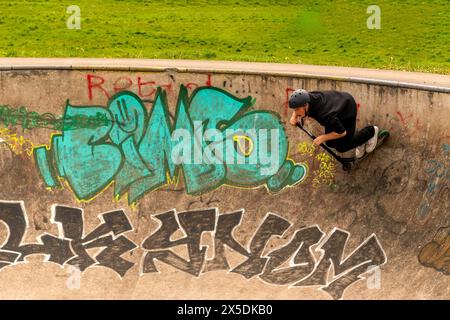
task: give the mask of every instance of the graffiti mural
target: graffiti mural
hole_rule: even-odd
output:
[[[330,186],[334,183],[335,179],[336,171],[336,160],[326,152],[319,152],[313,157],[316,152],[317,148],[312,142],[308,141],[302,141],[298,146],[298,151],[300,155],[307,156],[310,158],[313,158],[313,165],[315,160],[319,161],[319,165],[317,169],[311,169],[313,174],[313,178],[312,183],[313,187],[317,187],[321,185],[325,185]]]
[[[109,81],[100,75],[96,74],[86,74],[87,92],[89,101],[93,100],[94,96],[102,96],[108,99],[114,94],[126,90],[135,92],[139,97],[144,99],[153,97],[157,91],[159,87],[169,92],[173,91],[174,85],[171,83],[158,83],[154,80],[148,79],[144,76],[131,77],[129,76],[122,76]],[[212,84],[212,74],[207,74],[203,84],[192,82],[185,83],[185,87],[188,89],[194,89],[204,85],[210,87]],[[173,75],[170,80],[174,80]]]
[[[23,202],[11,202],[1,201],[0,206],[0,220],[8,227],[8,238],[0,249],[0,269],[13,264],[23,263],[27,256],[37,254],[46,255],[48,261],[61,265],[65,264],[76,266],[81,272],[94,265],[110,268],[122,276],[132,267],[132,263],[119,256],[134,249],[137,246],[121,234],[133,229],[125,213],[121,210],[104,213],[100,216],[102,223],[88,235],[84,234],[84,226],[83,213],[81,209],[55,205],[52,209],[52,222],[58,224],[60,233],[57,237],[47,233],[40,236],[38,244],[22,244],[26,231],[29,226]],[[106,247],[92,259],[87,252],[88,249]]]
[[[344,254],[350,234],[346,231],[335,228],[327,236],[317,225],[299,228],[285,244],[274,249],[264,256],[263,253],[269,241],[274,237],[280,238],[289,230],[293,223],[275,214],[268,212],[246,247],[238,242],[234,235],[235,229],[240,226],[244,209],[229,213],[219,214],[218,209],[211,208],[187,211],[178,213],[174,210],[154,215],[154,219],[160,221],[160,226],[144,240],[141,246],[144,251],[141,267],[141,274],[160,272],[154,262],[158,260],[195,277],[208,272],[222,270],[238,274],[247,279],[257,277],[269,284],[289,287],[317,286],[335,299],[341,299],[346,289],[361,279],[370,267],[381,266],[387,262],[386,255],[375,234],[371,235],[352,252],[345,257]],[[76,267],[82,272],[91,267],[102,267],[113,269],[122,279],[135,264],[122,257],[125,253],[130,253],[139,246],[126,236],[134,229],[123,209],[102,213],[98,216],[101,222],[94,230],[86,234],[84,228],[84,217],[82,209],[58,205],[52,206],[51,223],[58,225],[59,235],[45,233],[39,237],[39,243],[23,243],[29,225],[23,202],[0,201],[0,222],[5,223],[9,235],[0,249],[0,270],[24,262],[29,255],[46,255],[46,262]],[[246,260],[231,268],[225,252],[225,246],[238,253]],[[209,247],[202,245],[202,236],[205,232],[213,234],[213,258],[207,259]],[[175,253],[170,248],[185,246],[188,256],[187,260]],[[186,236],[172,241],[173,234],[181,230]],[[94,248],[103,248],[93,258],[87,250]],[[283,266],[288,261],[290,266]]]
[[[449,297],[448,264],[449,161],[450,139],[448,132],[448,93],[322,78],[256,73],[194,71],[175,69],[156,70],[130,67],[119,70],[102,70],[92,67],[75,70],[1,70],[0,127],[0,199],[23,200],[16,202],[0,201],[0,296],[7,299],[17,297],[155,299],[166,297],[253,299],[341,299],[421,299]],[[289,124],[289,94],[299,87],[309,90],[342,90],[354,95],[358,107],[357,127],[375,124],[391,132],[392,140],[348,172],[320,146],[315,146],[307,135]],[[312,120],[306,124],[317,137],[324,129]]]
[[[0,150],[4,148],[8,148],[12,152],[17,155],[21,155],[23,154],[28,156],[32,156],[34,144],[29,140],[18,134],[13,132],[7,128],[0,128]]]
[[[442,205],[448,213],[450,206],[449,198],[450,200],[450,188],[449,184],[450,180],[450,167],[447,153],[446,144],[442,144],[442,153],[444,157],[444,160],[436,159],[430,159],[426,161],[424,171],[429,177],[426,189],[423,194],[421,202],[414,216],[414,222],[420,225],[424,225],[431,218],[433,209]]]
[[[40,146],[34,149],[35,160],[46,186],[53,188],[61,186],[59,177],[65,179],[79,200],[90,200],[114,183],[114,194],[117,199],[127,194],[129,204],[134,203],[144,195],[164,185],[177,182],[182,170],[187,194],[193,195],[205,193],[224,185],[247,188],[264,186],[273,193],[303,181],[307,174],[307,165],[295,163],[288,158],[288,140],[279,117],[275,112],[249,110],[253,102],[251,97],[240,99],[220,89],[212,87],[202,87],[195,89],[190,97],[186,88],[181,85],[173,125],[170,120],[165,90],[158,88],[151,111],[147,112],[143,101],[132,92],[122,91],[111,97],[106,107],[98,106],[72,106],[68,101],[63,118],[75,119],[83,115],[86,119],[95,118],[104,120],[98,127],[80,126],[62,130],[61,134],[53,135],[50,146]],[[202,138],[208,135],[209,141]],[[201,159],[196,162],[198,153]]]
[[[20,127],[25,130],[29,130],[43,128],[60,131],[63,130],[72,130],[78,128],[96,128],[103,125],[108,125],[108,121],[103,114],[99,113],[92,116],[77,115],[73,117],[69,116],[62,117],[51,113],[46,113],[40,114],[37,112],[31,111],[27,111],[26,107],[13,108],[6,105],[0,105],[0,123],[6,127],[1,129],[4,134],[10,131],[8,128],[16,127]]]
[[[433,268],[442,273],[446,275],[450,275],[450,226],[439,228],[432,241],[424,246],[420,252],[418,257],[419,261],[423,266]]]

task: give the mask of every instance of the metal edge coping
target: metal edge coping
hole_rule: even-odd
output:
[[[445,87],[422,84],[380,79],[356,77],[344,77],[329,75],[294,72],[272,72],[268,71],[244,70],[214,69],[190,68],[186,68],[180,67],[176,68],[147,66],[122,66],[100,65],[62,65],[58,66],[46,65],[7,65],[5,66],[0,66],[0,71],[47,70],[88,71],[131,71],[154,72],[168,72],[191,73],[233,74],[263,75],[267,76],[290,77],[339,81],[359,83],[393,87],[428,91],[446,93],[450,93],[450,87]]]

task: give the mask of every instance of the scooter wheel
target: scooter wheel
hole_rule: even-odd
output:
[[[380,131],[378,136],[380,137],[378,138],[388,138],[390,135],[389,131],[385,130],[381,130],[383,131]]]

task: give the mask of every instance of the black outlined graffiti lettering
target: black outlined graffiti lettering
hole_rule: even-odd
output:
[[[368,238],[354,251],[347,258],[343,259],[344,253],[348,239],[350,235],[348,232],[338,229],[334,229],[331,234],[317,250],[323,251],[323,255],[313,274],[307,278],[295,284],[295,286],[299,286],[322,285],[321,289],[329,293],[335,299],[340,299],[348,286],[360,279],[360,275],[367,271],[368,266],[378,266],[382,265],[387,261],[386,256],[374,233]],[[327,283],[328,273],[332,265],[334,272],[333,280]]]
[[[231,272],[238,273],[248,279],[262,273],[268,259],[265,257],[261,257],[263,251],[267,243],[272,236],[282,236],[285,231],[291,226],[291,223],[284,219],[274,214],[268,214],[250,242],[250,255],[246,261],[234,268]]]
[[[48,234],[41,235],[37,244],[22,244],[26,231],[28,227],[28,223],[22,202],[0,202],[0,220],[8,227],[8,237],[5,243],[0,249],[0,268],[13,264],[23,262],[27,256],[35,254],[41,254],[46,255],[46,261],[50,261],[62,265],[73,255],[70,249],[70,244],[68,240],[58,238]]]
[[[273,213],[267,214],[246,245],[237,241],[233,233],[241,225],[244,209],[229,213],[220,214],[217,208],[208,208],[177,213],[175,209],[152,216],[160,223],[159,227],[142,242],[143,255],[140,274],[160,272],[154,261],[158,261],[191,275],[197,277],[206,272],[223,270],[239,274],[246,279],[257,277],[268,284],[277,285],[286,285],[292,288],[303,286],[317,286],[335,299],[341,299],[346,289],[368,272],[369,267],[381,266],[387,262],[386,255],[374,233],[349,254],[345,253],[350,233],[336,228],[328,236],[316,225],[293,230],[293,236],[284,243],[272,249],[266,254],[268,243],[274,237],[283,237],[292,226],[291,222]],[[25,263],[28,255],[46,255],[46,261],[76,268],[81,274],[88,268],[97,266],[113,269],[122,279],[136,263],[121,257],[126,253],[131,253],[138,246],[125,235],[134,230],[124,210],[115,210],[102,213],[98,216],[101,222],[90,232],[85,232],[84,213],[82,209],[59,205],[53,205],[51,223],[57,225],[59,231],[57,236],[45,233],[38,237],[38,243],[23,243],[28,226],[27,216],[23,202],[0,201],[0,221],[7,226],[7,237],[0,249],[0,269],[20,263]],[[245,260],[232,267],[226,255],[225,247],[241,255]],[[213,247],[202,244],[204,233],[210,233],[213,240]],[[101,250],[94,256],[87,251],[93,247]],[[185,250],[187,259],[183,258],[176,249]],[[208,249],[214,255],[207,260]]]
[[[26,218],[23,214],[22,203],[18,202],[2,202],[2,208],[0,211],[0,221],[7,225],[8,231],[8,237],[5,243],[0,249],[0,269],[5,267],[16,262],[16,261],[22,254],[15,249],[19,248],[27,228],[27,223]]]
[[[296,232],[288,244],[276,250],[272,251],[269,255],[269,260],[264,272],[260,277],[263,280],[270,283],[280,285],[287,285],[305,277],[311,273],[315,266],[316,262],[312,253],[311,252],[311,246],[318,243],[324,234],[317,225],[311,227],[303,228],[297,231]],[[279,268],[281,265],[294,255],[295,254],[288,268]]]
[[[244,247],[239,243],[236,240],[233,236],[233,230],[240,225],[244,210],[240,210],[229,214],[221,214],[218,218],[217,226],[214,239],[214,255],[213,259],[207,261],[207,262],[204,272],[219,270],[229,270],[230,266],[225,255],[225,245],[242,255],[247,257],[250,255]]]
[[[72,248],[76,255],[66,263],[71,265],[78,266],[81,271],[93,265],[103,266],[114,269],[122,278],[126,273],[134,264],[120,257],[123,254],[136,248],[136,245],[121,234],[133,229],[124,212],[120,210],[103,213],[100,217],[104,222],[83,238],[83,213],[81,209],[59,206],[55,206],[55,221],[61,224],[65,238],[70,239]],[[86,250],[100,247],[105,247],[94,259],[90,257]]]
[[[199,276],[205,260],[206,254],[206,248],[200,245],[202,233],[209,231],[214,231],[216,219],[216,209],[208,209],[210,210],[187,211],[178,214],[179,225],[176,218],[174,210],[156,216],[162,223],[160,228],[152,235],[145,240],[142,246],[145,250],[165,249],[180,245],[186,245],[188,250],[189,258],[189,262],[169,250],[163,250],[151,251],[147,253],[144,259],[143,273],[158,272],[153,260],[157,259],[195,276]],[[170,240],[171,235],[180,229],[180,225],[187,237],[173,241]]]
[[[277,285],[308,286],[319,286],[335,299],[341,299],[346,289],[352,284],[361,279],[363,274],[367,272],[369,266],[380,266],[386,263],[386,256],[378,240],[374,234],[369,237],[356,249],[344,259],[344,253],[350,233],[335,228],[329,237],[321,241],[325,235],[318,226],[306,227],[297,230],[289,243],[273,250],[265,256],[261,255],[272,236],[281,236],[288,230],[291,225],[289,221],[272,213],[267,214],[265,218],[251,239],[248,250],[233,237],[234,228],[239,227],[244,210],[219,215],[216,209],[181,212],[177,216],[175,210],[154,216],[161,222],[159,229],[144,241],[143,248],[151,251],[147,253],[144,259],[143,272],[158,272],[154,262],[155,258],[178,269],[198,277],[203,273],[216,270],[230,270],[241,275],[247,279],[257,276],[262,280],[268,283]],[[205,261],[206,248],[200,246],[202,232],[214,232],[214,258]],[[225,254],[225,246],[247,258],[244,262],[231,269]],[[187,245],[189,262],[169,250],[163,250],[180,245]],[[170,237],[179,230],[184,231],[186,237],[171,242]],[[317,262],[311,249],[315,245],[319,245],[315,251],[321,253],[321,257]],[[289,267],[281,268],[279,267],[289,260]],[[335,271],[330,281],[330,270]]]
[[[66,264],[76,266],[82,271],[93,265],[106,267],[115,270],[122,278],[134,264],[122,258],[121,255],[136,248],[136,245],[121,234],[130,231],[132,227],[125,213],[121,210],[104,213],[99,216],[104,222],[85,237],[84,230],[83,210],[76,208],[57,206],[52,207],[52,222],[58,224],[59,230],[59,237],[46,233],[39,237],[39,244],[22,244],[28,224],[22,202],[0,202],[0,219],[8,228],[8,239],[0,249],[0,268],[23,261],[28,256],[34,254],[46,255],[46,260],[62,265]],[[89,248],[105,248],[93,258],[85,251]]]

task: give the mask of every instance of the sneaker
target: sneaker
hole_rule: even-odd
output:
[[[365,152],[366,146],[366,144],[364,144],[362,145],[357,147],[356,150],[355,154],[357,159],[361,158],[365,153],[366,151]]]
[[[371,152],[376,148],[378,140],[378,136],[379,128],[376,126],[374,126],[374,131],[375,131],[374,135],[371,139],[367,141],[366,146],[365,152],[369,153]]]

